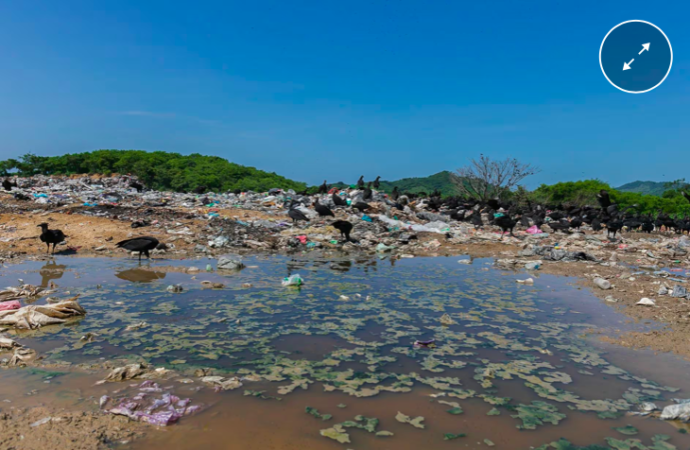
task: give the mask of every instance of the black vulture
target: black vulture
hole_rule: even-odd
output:
[[[470,223],[476,227],[474,228],[480,228],[484,226],[480,211],[474,211],[470,219]]]
[[[144,186],[143,184],[138,182],[135,180],[130,180],[129,185],[130,187],[134,188],[137,192],[141,192],[144,188]]]
[[[344,236],[347,241],[351,241],[350,233],[353,228],[353,224],[348,221],[339,220],[332,223],[331,226],[332,226],[341,232],[341,235]]]
[[[379,189],[380,185],[379,181],[381,177],[379,176],[378,175],[373,183],[373,185],[375,189]]]
[[[609,195],[607,191],[602,189],[597,196],[597,200],[600,205],[602,209],[605,209],[612,205]]]
[[[53,255],[55,252],[55,248],[57,244],[63,242],[66,237],[61,230],[48,230],[48,223],[42,223],[37,226],[41,228],[42,232],[39,239],[47,245],[47,252],[51,251],[50,250],[50,244],[53,244]]]
[[[142,254],[145,254],[149,259],[150,257],[149,251],[153,250],[159,245],[159,241],[155,238],[146,236],[139,237],[125,240],[116,243],[116,247],[125,249],[131,252],[139,252],[139,260],[141,260]]]
[[[570,223],[566,221],[562,222],[558,221],[552,221],[547,223],[547,224],[554,232],[558,231],[562,231],[566,233],[569,233]]]
[[[328,187],[327,182],[325,179],[323,183],[319,188],[318,191],[319,194],[326,194],[328,191]]]
[[[332,199],[335,205],[338,206],[347,206],[347,201],[341,197],[336,193],[333,193],[332,195]]]
[[[205,186],[199,186],[195,188],[194,187],[193,192],[195,194],[203,194],[207,189],[207,187]]]
[[[609,236],[611,232],[613,232],[613,236],[615,239],[616,232],[618,232],[623,228],[624,224],[622,220],[614,220],[607,223],[607,237]]]
[[[364,187],[364,181],[363,179],[364,175],[362,175],[357,182],[357,186],[360,190],[361,189]]]
[[[7,177],[6,179],[4,179],[2,183],[2,187],[7,191],[11,191],[12,189],[12,187],[17,187],[17,184],[15,180],[15,182],[11,182]]]
[[[504,233],[509,230],[510,232],[510,236],[514,236],[513,230],[517,222],[516,220],[512,219],[508,215],[504,215],[494,219],[494,223],[501,228],[502,232],[501,240],[503,239]]]
[[[368,186],[363,190],[363,200],[371,200],[372,196],[372,191],[371,186],[372,182],[369,182]]]
[[[320,204],[318,199],[317,199],[314,207],[317,213],[322,217],[326,216],[330,216],[335,217],[335,216],[331,209],[324,205]]]
[[[288,216],[293,219],[293,223],[294,223],[301,220],[304,221],[309,221],[309,219],[300,211],[296,209],[291,208],[288,212]]]
[[[391,194],[391,198],[396,202],[400,194],[399,193],[398,188],[399,187],[395,186]]]
[[[351,206],[354,206],[352,207],[362,212],[370,208],[370,205],[364,202],[358,202]]]

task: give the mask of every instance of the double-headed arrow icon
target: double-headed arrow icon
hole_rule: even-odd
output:
[[[646,44],[642,44],[642,49],[638,54],[638,55],[642,54],[645,50],[649,52],[650,44],[651,43],[644,43]],[[631,69],[630,65],[634,62],[634,58],[629,62],[624,62],[623,71],[625,71]]]

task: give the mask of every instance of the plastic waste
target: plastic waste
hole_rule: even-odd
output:
[[[531,278],[527,278],[529,279],[521,280],[516,280],[518,284],[532,285],[534,284],[534,280]]]
[[[644,297],[639,301],[636,303],[637,305],[648,306],[656,306],[655,301],[652,299]]]
[[[611,283],[608,281],[602,278],[596,277],[593,281],[593,283],[601,289],[603,290],[607,290],[611,288]]]
[[[530,234],[537,234],[541,233],[541,231],[538,226],[534,225],[526,230],[527,233]]]
[[[413,343],[413,347],[418,348],[432,348],[436,347],[435,343],[435,339],[429,339],[431,340],[421,341],[418,340]]]
[[[361,219],[364,221],[371,222],[373,222],[373,219],[367,215],[363,215]]]
[[[285,286],[300,286],[303,284],[303,280],[299,274],[294,274],[288,277],[287,277],[282,280],[282,285]]]
[[[386,244],[380,243],[376,246],[376,252],[388,252],[393,250],[394,248],[395,247],[384,245]]]
[[[540,269],[541,265],[541,262],[535,261],[530,261],[525,264],[525,269],[530,270],[536,270]]]

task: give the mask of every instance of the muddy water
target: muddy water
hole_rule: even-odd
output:
[[[576,445],[607,444],[606,439],[640,439],[648,448],[690,448],[690,439],[667,422],[625,414],[643,400],[665,405],[673,398],[689,398],[688,364],[673,357],[612,347],[589,337],[598,331],[629,330],[639,327],[591,295],[570,285],[575,280],[535,274],[535,286],[518,285],[514,280],[528,278],[526,274],[493,269],[489,260],[477,260],[470,266],[457,264],[457,258],[327,261],[276,257],[247,259],[248,268],[236,273],[205,272],[209,260],[139,263],[130,260],[61,258],[50,264],[28,263],[1,270],[0,286],[17,284],[17,280],[44,286],[58,284],[57,299],[79,294],[88,316],[71,324],[13,334],[23,344],[37,350],[51,363],[71,363],[73,368],[42,371],[24,369],[0,371],[0,407],[44,404],[96,410],[99,396],[127,393],[131,383],[96,385],[103,372],[85,373],[74,365],[117,359],[141,360],[184,374],[165,382],[175,394],[206,406],[203,411],[163,430],[152,429],[146,438],[130,445],[134,449],[357,449],[486,448],[491,441],[498,448],[516,449],[535,448],[564,438]],[[228,376],[256,374],[264,379],[234,391],[217,392],[199,383],[179,383],[200,366]],[[301,288],[282,288],[280,279],[298,272],[306,282]],[[334,427],[348,434],[343,445],[319,433]],[[395,420],[399,411],[412,418],[423,416],[423,429]],[[357,416],[379,419],[375,429],[357,428]],[[412,349],[416,339],[436,339],[436,349]],[[305,413],[307,405],[334,417],[325,421]],[[203,280],[225,283],[224,289],[202,289]],[[631,424],[638,432],[630,437],[613,429]],[[87,331],[96,335],[94,342],[81,346],[77,342]],[[185,291],[180,294],[167,293],[166,286],[180,283]],[[447,312],[455,323],[444,327],[438,321]],[[661,434],[671,437],[658,447],[651,442]],[[183,273],[182,267],[198,266],[201,272]],[[467,435],[445,441],[446,433]],[[296,381],[307,386],[285,390]],[[392,432],[393,436],[375,435],[380,431]],[[127,332],[127,326],[144,324]]]

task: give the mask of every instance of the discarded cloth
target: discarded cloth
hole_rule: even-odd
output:
[[[23,307],[17,310],[0,311],[0,325],[7,325],[22,329],[35,329],[47,325],[65,323],[68,318],[86,315],[86,311],[76,302],[77,296],[73,298],[49,305],[31,305]]]

